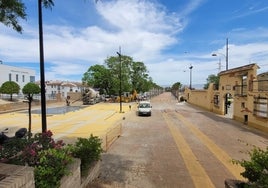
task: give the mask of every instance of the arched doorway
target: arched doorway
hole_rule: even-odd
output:
[[[233,97],[230,93],[226,93],[225,97],[224,108],[225,116],[230,117],[228,118],[233,118],[233,105],[234,107],[233,102]]]

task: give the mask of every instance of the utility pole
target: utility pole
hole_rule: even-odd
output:
[[[226,70],[228,70],[228,49],[229,51],[228,46],[228,38],[226,38]]]
[[[122,57],[121,52],[121,47],[119,47],[119,52],[117,52],[117,53],[119,57],[119,75],[120,79],[119,77],[120,84],[119,89],[119,93],[120,107],[120,113],[122,113],[122,68],[121,55]]]

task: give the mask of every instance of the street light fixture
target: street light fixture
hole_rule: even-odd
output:
[[[212,56],[218,56],[218,54],[224,56],[226,61],[226,70],[228,70],[228,37],[226,40],[226,55],[222,53],[213,53]]]
[[[120,62],[119,71],[119,81],[120,79],[119,93],[120,107],[120,113],[122,113],[122,70],[120,69],[122,69],[121,65],[122,67],[121,56],[122,56],[121,53],[121,47],[119,47],[119,52],[115,52],[118,54],[119,58],[119,64]]]
[[[193,66],[191,64],[189,68],[190,70],[190,86],[189,86],[191,90],[192,88],[192,72]]]

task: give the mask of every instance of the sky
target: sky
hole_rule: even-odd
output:
[[[51,9],[43,9],[44,58],[45,62],[45,80],[80,81],[83,75],[89,67],[98,64],[104,64],[105,59],[112,56],[116,56],[121,47],[121,54],[132,57],[134,61],[142,61],[149,71],[149,75],[155,83],[161,86],[170,86],[177,82],[187,86],[192,79],[192,85],[204,85],[207,81],[208,76],[226,70],[226,46],[228,38],[228,70],[256,62],[259,66],[258,73],[268,72],[268,0],[141,0],[99,0],[96,4],[95,0],[54,0],[55,6]],[[0,23],[0,60],[7,65],[29,68],[36,70],[36,80],[40,80],[39,45],[37,0],[23,0],[26,6],[27,20],[21,20],[20,24],[24,27],[22,34],[16,32],[11,27],[7,27]]]

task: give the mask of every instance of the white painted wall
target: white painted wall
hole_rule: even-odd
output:
[[[20,87],[20,94],[22,94],[22,89],[27,83],[31,82],[35,82],[35,74],[36,76],[35,70],[20,67],[16,67],[3,64],[0,64],[0,87],[4,82],[9,81],[13,81],[17,83]]]

